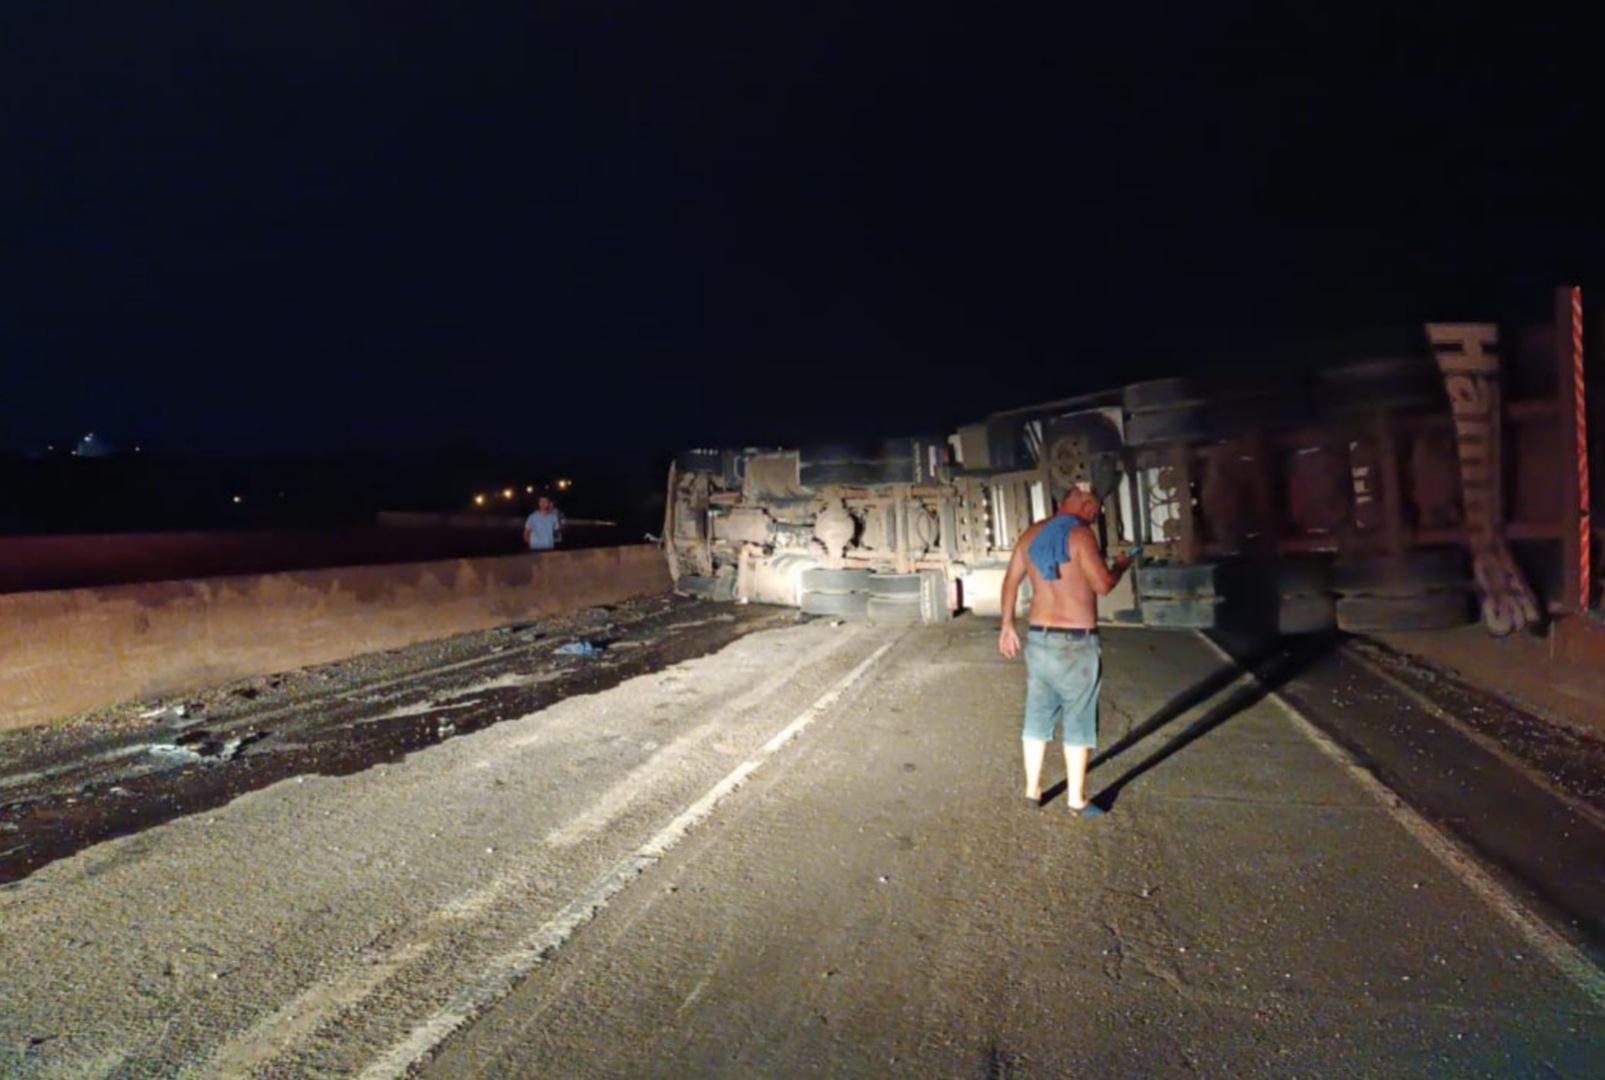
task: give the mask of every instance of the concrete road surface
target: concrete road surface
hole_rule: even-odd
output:
[[[1105,634],[1104,754],[1091,785],[1114,802],[1104,819],[1074,820],[1058,797],[1039,809],[1022,798],[1018,733],[1024,671],[995,653],[995,624],[966,620],[905,631],[819,622],[751,633],[716,653],[536,710],[350,776],[291,778],[225,805],[82,851],[0,891],[0,1075],[685,1076],[689,1075],[1190,1076],[1600,1076],[1605,1058],[1605,985],[1598,971],[1276,700],[1232,680],[1233,668],[1198,636],[1129,631]]]

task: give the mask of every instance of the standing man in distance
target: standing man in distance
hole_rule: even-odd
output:
[[[1057,515],[1030,526],[1015,543],[1002,588],[1002,622],[998,649],[1009,660],[1025,652],[1028,682],[1022,738],[1027,798],[1041,804],[1041,771],[1054,726],[1061,726],[1067,777],[1067,802],[1072,813],[1092,816],[1102,812],[1086,800],[1085,777],[1091,750],[1096,744],[1098,698],[1101,681],[1101,651],[1097,633],[1096,597],[1109,593],[1132,562],[1130,555],[1121,555],[1112,568],[1107,565],[1091,526],[1101,513],[1101,501],[1089,492],[1074,488],[1063,498]],[[1033,585],[1024,647],[1014,621],[1020,583],[1028,574]]]
[[[525,523],[523,533],[524,540],[528,548],[533,551],[553,550],[561,541],[564,520],[561,512],[557,510],[549,497],[541,496],[538,500],[536,510],[529,515]]]

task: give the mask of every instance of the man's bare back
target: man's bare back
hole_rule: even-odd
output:
[[[1123,555],[1112,570],[1106,564],[1092,527],[1078,527],[1069,531],[1067,560],[1060,565],[1058,580],[1046,580],[1030,560],[1028,548],[1049,521],[1045,520],[1032,525],[1015,541],[1002,592],[1002,623],[999,645],[1001,653],[1011,659],[1019,653],[1020,643],[1014,624],[1015,605],[1021,581],[1028,577],[1033,585],[1029,613],[1029,625],[1093,630],[1097,624],[1096,597],[1109,593],[1131,561]],[[1090,493],[1074,491],[1065,497],[1059,511],[1074,514],[1086,522],[1096,521],[1101,511],[1101,502]]]
[[[1016,543],[1011,561],[1022,560],[1032,586],[1029,613],[1029,625],[1090,629],[1096,626],[1096,597],[1080,566],[1086,560],[1072,537],[1069,546],[1069,559],[1060,565],[1060,575],[1057,580],[1045,579],[1029,557],[1028,548],[1049,521],[1045,520],[1029,527]],[[1090,530],[1079,528],[1074,531],[1091,537]]]

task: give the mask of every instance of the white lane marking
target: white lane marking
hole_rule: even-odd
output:
[[[742,763],[638,849],[597,880],[587,892],[570,903],[511,950],[489,962],[476,979],[462,987],[442,1009],[412,1029],[406,1037],[374,1060],[359,1076],[368,1080],[401,1077],[450,1035],[504,997],[598,913],[622,890],[678,844],[770,757],[837,702],[849,688],[861,679],[900,639],[896,638],[880,646],[811,704],[753,756]]]
[[[765,677],[739,696],[714,706],[710,718],[657,751],[645,762],[628,773],[573,819],[551,830],[544,839],[547,845],[558,848],[571,846],[605,830],[650,791],[652,778],[660,772],[700,751],[703,743],[726,726],[724,720],[731,715],[743,715],[754,706],[772,700],[776,689],[792,677],[795,666]],[[837,649],[835,641],[828,641],[804,654],[809,659]],[[716,745],[718,752],[733,755],[741,749],[724,749]]]
[[[206,1071],[208,1075],[241,1076],[274,1059],[288,1048],[299,1045],[332,1015],[359,1002],[404,966],[426,953],[430,946],[416,941],[370,963],[348,969],[329,982],[316,985],[226,1044],[211,1058]]]
[[[605,791],[581,813],[548,833],[544,841],[549,846],[559,848],[572,846],[604,830],[650,790],[650,778],[695,753],[702,743],[719,729],[719,723],[704,723],[686,732],[669,744],[652,754]]]
[[[1529,945],[1571,981],[1598,1008],[1605,1011],[1605,974],[1583,952],[1532,912],[1461,847],[1459,843],[1433,825],[1349,753],[1318,728],[1301,711],[1275,690],[1264,686],[1267,698],[1278,705],[1301,733],[1381,804],[1391,817],[1521,935]],[[1234,658],[1206,635],[1195,631],[1197,637],[1225,661],[1241,668]],[[1243,676],[1253,679],[1252,673],[1243,668]]]

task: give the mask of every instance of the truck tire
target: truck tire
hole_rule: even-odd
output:
[[[1345,596],[1336,601],[1336,624],[1339,629],[1355,633],[1438,630],[1459,627],[1475,621],[1470,593],[1461,591],[1440,591],[1407,596]]]
[[[928,570],[919,572],[922,584],[922,589],[919,596],[924,623],[938,623],[950,620],[953,616],[950,601],[949,581],[946,573],[939,570]]]
[[[1217,624],[1219,603],[1217,598],[1209,596],[1197,596],[1190,598],[1164,598],[1144,599],[1139,606],[1143,626],[1161,629],[1214,629]]]
[[[1320,370],[1317,374],[1317,383],[1323,387],[1406,390],[1417,391],[1438,386],[1439,373],[1430,360],[1411,357],[1375,357]]]
[[[1420,411],[1441,406],[1444,401],[1444,391],[1438,371],[1428,362],[1409,358],[1377,358],[1318,372],[1316,384],[1317,399],[1324,414],[1336,416],[1350,416],[1380,412]]]
[[[1198,404],[1202,399],[1190,379],[1181,378],[1165,378],[1126,385],[1122,391],[1122,404],[1126,411],[1133,414],[1172,409],[1181,406]]]
[[[921,574],[915,573],[900,574],[890,573],[874,573],[868,576],[867,590],[872,597],[887,597],[898,598],[911,596],[917,600],[921,592],[922,584]]]
[[[1236,394],[1210,400],[1209,408],[1213,436],[1221,439],[1248,436],[1277,428],[1295,425],[1307,419],[1310,412],[1307,400],[1302,396],[1279,391]]]
[[[824,592],[804,591],[801,596],[800,607],[803,612],[811,615],[859,618],[866,616],[870,599],[867,594],[859,592]]]
[[[924,621],[921,602],[917,593],[908,598],[895,598],[871,595],[867,602],[867,614],[870,622],[875,623],[904,624],[917,624]]]
[[[872,576],[869,570],[854,569],[811,568],[802,572],[801,579],[802,590],[826,593],[846,593],[866,590]]]
[[[1305,594],[1325,594],[1332,590],[1332,566],[1328,560],[1317,558],[1290,558],[1278,561],[1275,568],[1275,580],[1278,593],[1285,596]]]
[[[1192,565],[1172,565],[1156,564],[1140,566],[1135,570],[1135,583],[1141,598],[1188,598],[1201,595],[1213,596],[1221,589],[1221,565],[1217,563],[1201,563]]]
[[[1351,399],[1334,396],[1323,402],[1322,414],[1329,419],[1348,419],[1379,414],[1418,413],[1431,412],[1437,402],[1427,395],[1370,395]]]
[[[1277,630],[1281,635],[1291,635],[1328,632],[1337,627],[1335,600],[1332,596],[1319,594],[1295,594],[1279,596]]]
[[[1402,555],[1359,559],[1340,559],[1332,564],[1332,585],[1337,592],[1348,595],[1409,596],[1437,590],[1466,590],[1470,583],[1467,555],[1461,548],[1436,548],[1408,552]]]
[[[1207,409],[1202,404],[1174,409],[1133,414],[1127,422],[1125,429],[1125,443],[1131,447],[1141,447],[1176,442],[1205,440],[1213,437],[1215,429]]]

